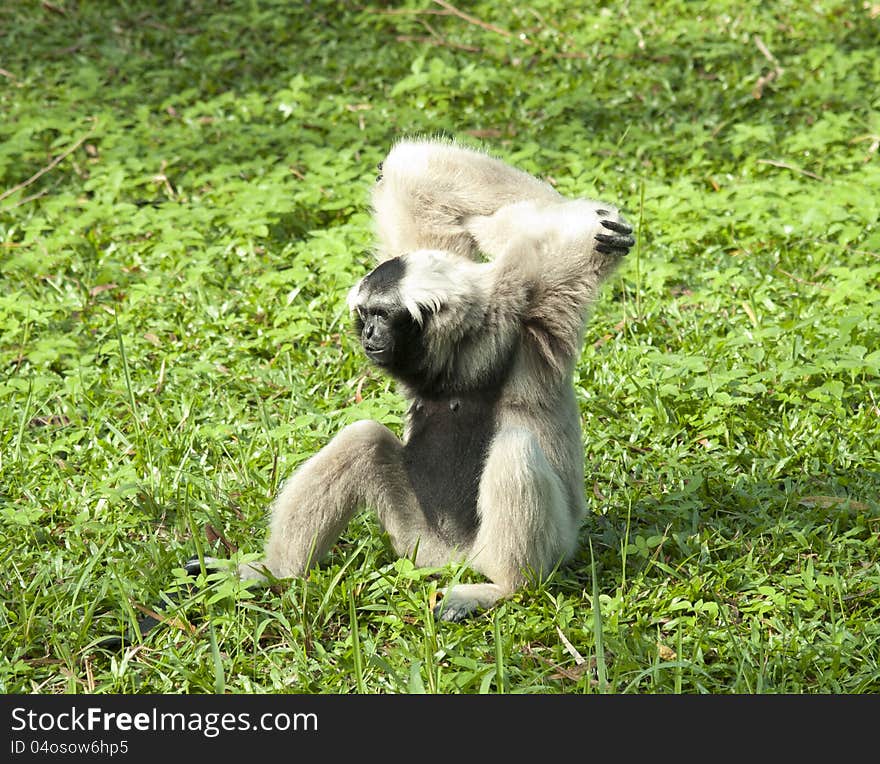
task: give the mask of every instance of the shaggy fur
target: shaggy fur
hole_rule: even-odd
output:
[[[272,505],[270,531],[263,562],[241,569],[243,578],[259,578],[263,567],[277,577],[300,576],[327,552],[354,513],[363,507],[373,508],[400,555],[414,555],[419,566],[464,561],[490,582],[455,586],[446,591],[438,615],[455,621],[512,593],[532,575],[545,576],[574,553],[585,512],[582,435],[572,382],[573,367],[580,350],[586,312],[601,284],[632,245],[631,229],[612,205],[564,198],[549,185],[480,152],[445,142],[421,140],[401,142],[390,151],[373,192],[379,267],[351,289],[348,300],[368,352],[371,321],[386,328],[407,364],[388,361],[386,370],[398,378],[409,407],[403,441],[377,422],[363,421],[347,427],[289,478]]]

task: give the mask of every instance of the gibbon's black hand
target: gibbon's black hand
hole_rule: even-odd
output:
[[[632,227],[624,223],[604,219],[599,222],[602,226],[616,233],[614,234],[596,234],[595,239],[599,243],[595,249],[599,252],[605,254],[624,256],[628,253],[630,248],[634,245],[635,241],[632,235]]]

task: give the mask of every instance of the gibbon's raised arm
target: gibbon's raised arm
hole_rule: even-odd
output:
[[[465,224],[470,217],[492,215],[503,206],[527,200],[551,202],[564,200],[549,184],[483,153],[448,142],[425,140],[406,140],[395,145],[381,165],[380,177],[373,190],[372,199],[378,243],[377,257],[380,261],[418,250],[442,250],[474,259],[479,253],[477,245]]]

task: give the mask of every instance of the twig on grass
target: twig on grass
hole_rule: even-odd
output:
[[[481,49],[477,47],[449,41],[436,31],[432,25],[423,19],[416,19],[417,23],[425,28],[428,32],[429,36],[400,35],[395,38],[397,42],[416,42],[443,47],[447,47],[473,53],[480,53]]]
[[[829,287],[819,283],[810,281],[796,276],[784,270],[777,264],[774,268],[787,277],[799,283],[811,286],[826,291],[832,291]]]
[[[445,0],[433,0],[441,9],[386,9],[364,8],[365,11],[389,16],[397,16],[406,15],[415,17],[429,15],[440,17],[456,17],[470,24],[503,37],[531,47],[543,54],[558,59],[566,59],[589,60],[591,55],[581,52],[559,52],[550,50],[538,44],[524,32],[515,33],[466,13]],[[432,36],[428,37],[413,35],[399,35],[394,39],[398,42],[415,42],[461,50],[471,53],[484,53],[482,48],[454,42],[432,32]],[[531,11],[539,20],[544,21],[537,12]],[[416,19],[419,24],[428,25],[420,19]],[[565,40],[570,43],[570,37]]]
[[[588,59],[590,55],[579,52],[557,52],[551,51],[537,44],[524,32],[517,34],[475,17],[462,11],[445,0],[434,0],[435,3],[453,15],[471,24],[509,39],[513,39],[525,45],[531,46],[541,53],[555,58],[566,59]]]
[[[585,658],[581,655],[569,640],[557,624],[556,629],[557,633],[565,649],[574,659],[576,664],[580,665],[586,662]]]
[[[359,10],[369,13],[391,16],[418,16],[422,15],[445,16],[454,15],[446,10],[442,10],[427,8],[384,8],[360,7]]]
[[[93,132],[95,124],[89,130],[48,164],[39,170],[26,180],[0,194],[0,201],[1,201],[31,185],[44,175],[49,172],[84,143]]]
[[[62,16],[66,16],[67,12],[64,8],[48,1],[49,0],[43,0],[40,5],[46,10],[50,11]]]
[[[781,73],[782,69],[779,66],[778,62],[774,55],[770,52],[766,45],[759,36],[755,35],[753,39],[760,52],[764,55],[767,60],[775,66],[776,70]]]
[[[867,141],[871,141],[868,151],[864,159],[865,163],[869,162],[874,154],[876,154],[880,148],[880,135],[870,134],[857,137],[851,140],[850,143],[853,144]]]
[[[483,21],[460,10],[444,0],[434,0],[435,3],[454,15],[464,20],[469,23],[508,38],[514,37],[513,33],[489,23]],[[527,37],[521,35],[519,39],[528,44],[532,43]]]
[[[762,98],[764,87],[773,81],[781,77],[784,71],[775,57],[769,50],[765,44],[759,36],[755,35],[753,39],[757,48],[768,61],[773,65],[774,69],[767,74],[758,78],[752,92],[752,96],[756,99]]]
[[[210,523],[206,523],[204,529],[207,540],[212,544],[218,540],[223,544],[229,554],[233,554],[237,553],[238,549],[237,545],[227,539],[224,534],[214,528]]]
[[[526,644],[524,648],[524,653],[530,657],[555,670],[555,673],[549,675],[548,678],[556,680],[566,679],[576,682],[580,680],[583,675],[595,670],[595,660],[585,661],[582,663],[578,663],[572,668],[565,667],[542,655],[534,649],[532,645]],[[598,685],[598,681],[590,676],[589,681],[590,686],[595,687]]]
[[[41,197],[47,195],[48,191],[44,190],[26,197],[0,209],[0,213],[4,213],[16,208],[23,206],[31,201]]]
[[[824,182],[828,182],[827,179],[814,173],[784,162],[773,160],[759,159],[758,163],[771,165],[777,167],[789,170],[812,178]]]

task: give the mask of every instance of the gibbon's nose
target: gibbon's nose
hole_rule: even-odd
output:
[[[374,355],[381,356],[389,351],[392,343],[392,339],[388,331],[381,318],[375,317],[370,317],[365,324],[361,336],[362,345],[367,352],[369,356],[375,360]]]
[[[386,344],[387,340],[386,333],[384,330],[381,319],[371,315],[367,320],[362,331],[362,341],[371,346],[382,346]]]

